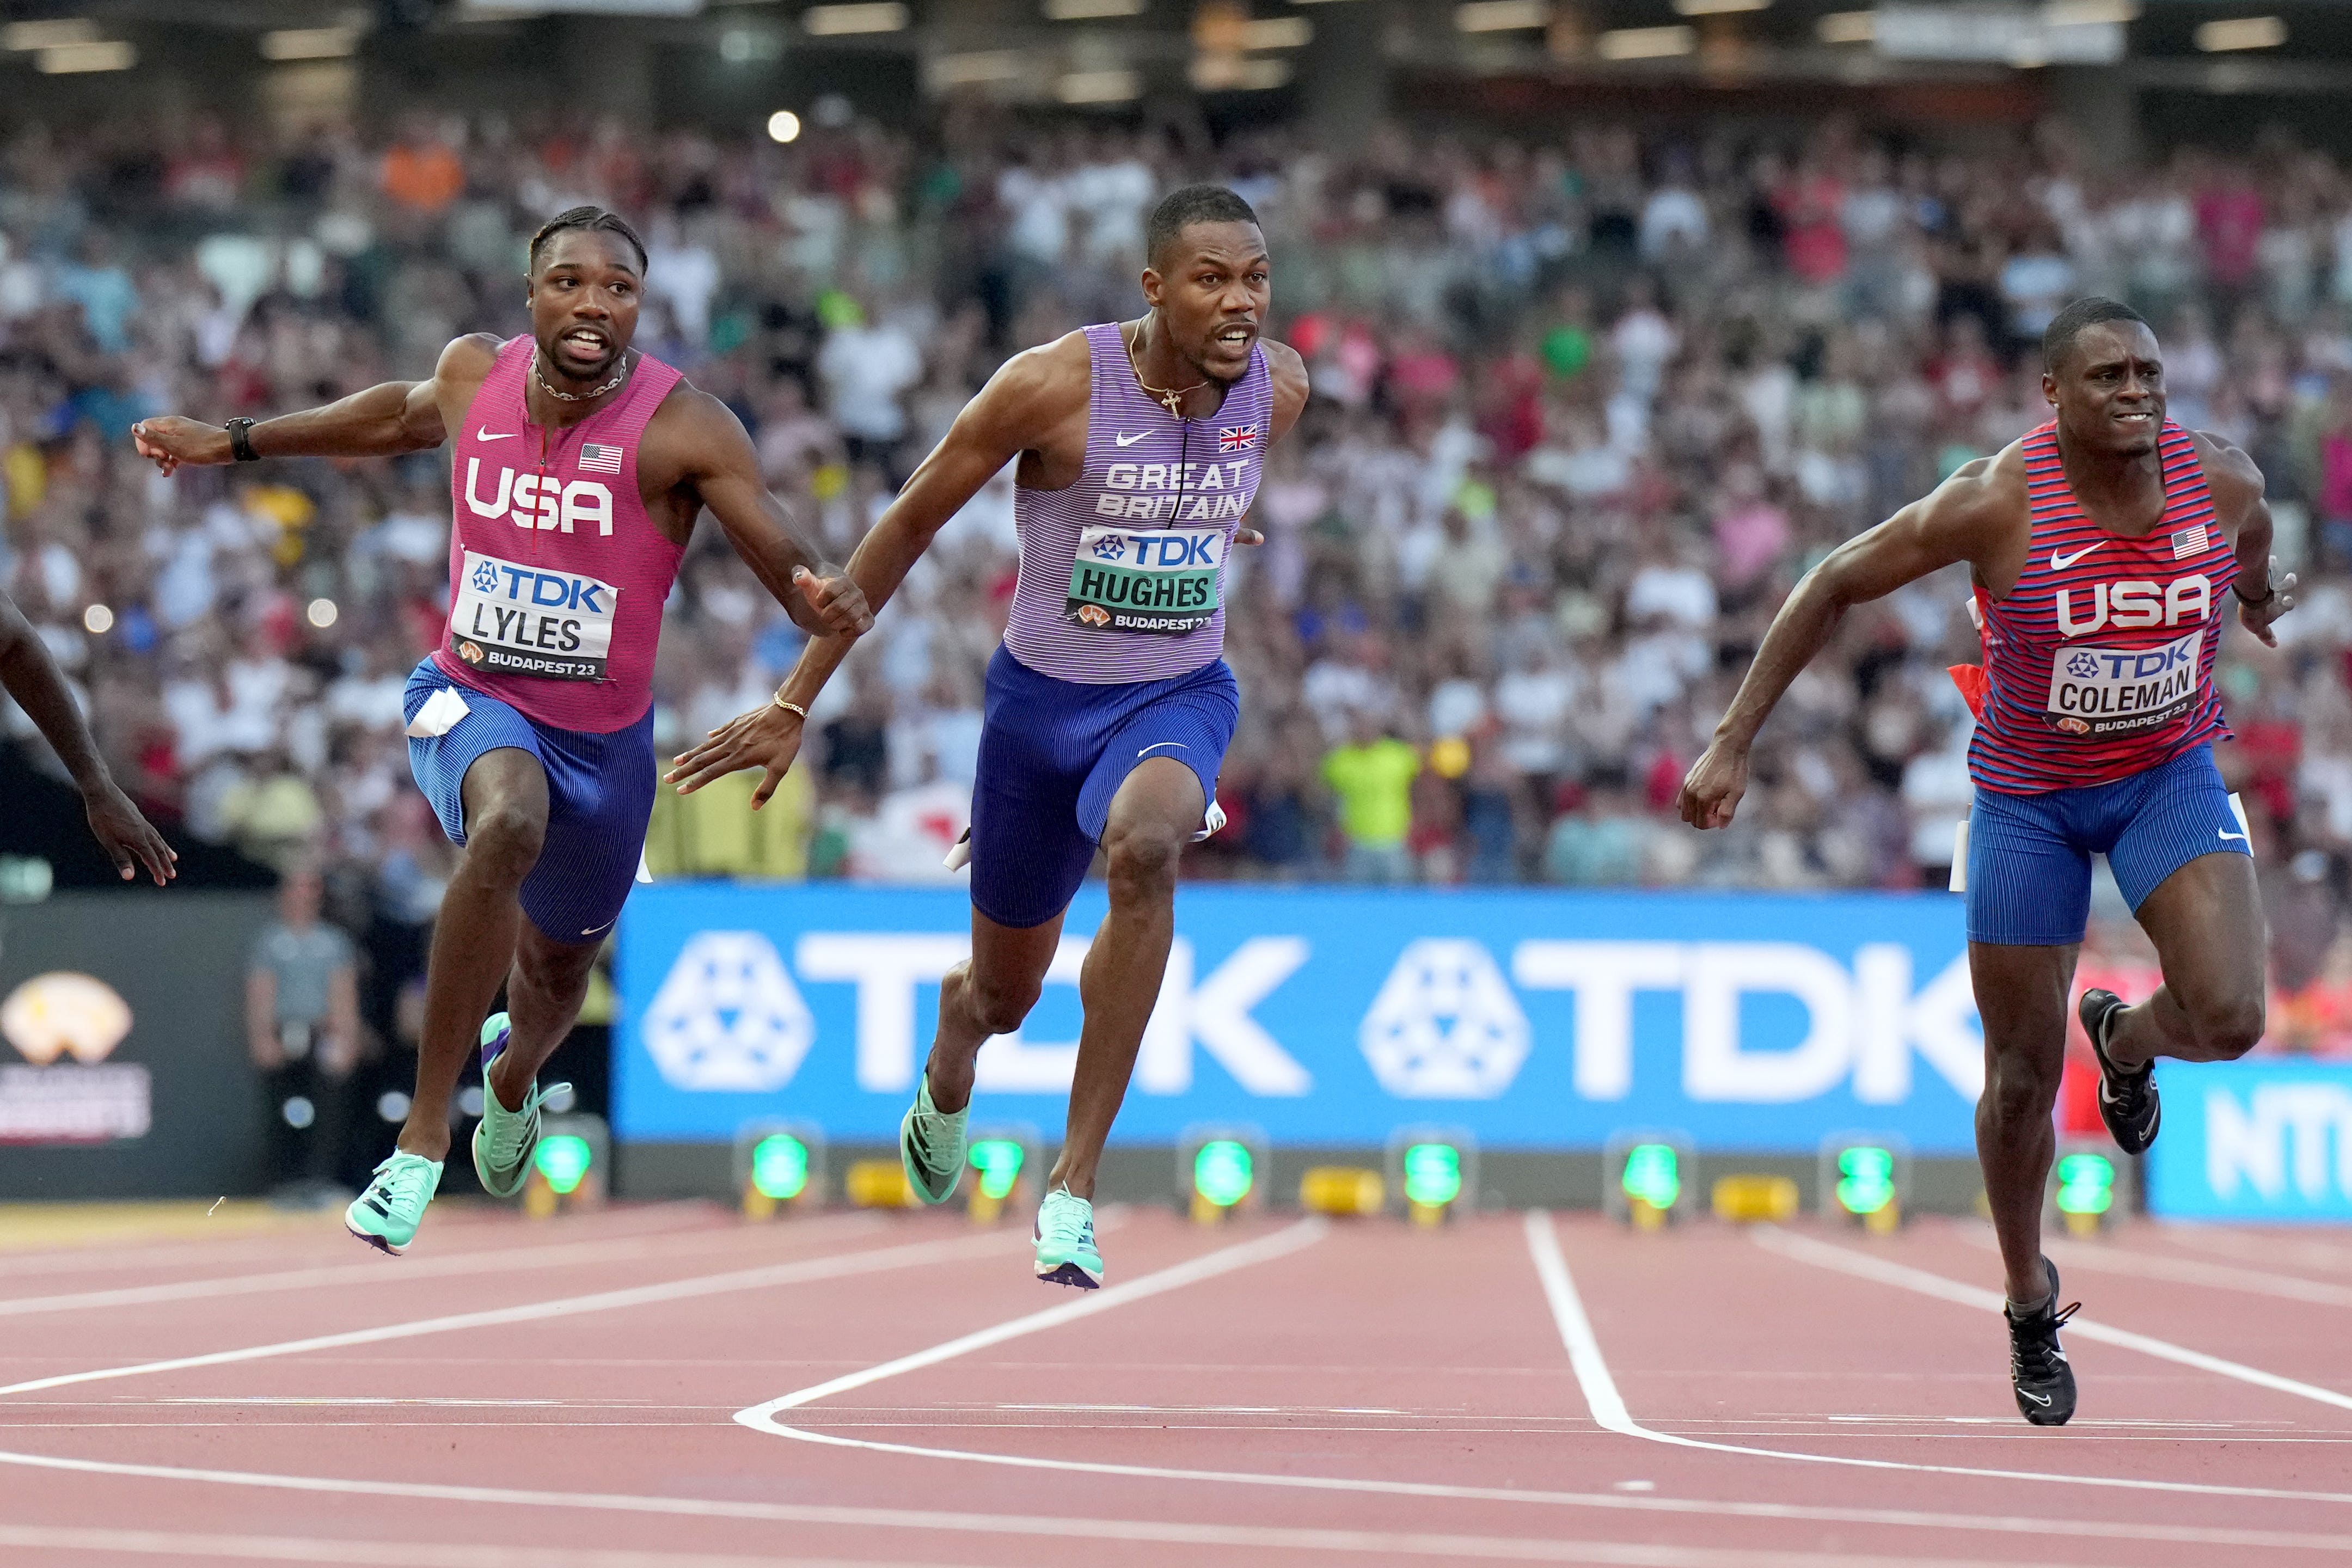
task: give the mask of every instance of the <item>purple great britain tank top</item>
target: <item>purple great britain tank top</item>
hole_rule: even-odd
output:
[[[1226,555],[1259,485],[1274,411],[1272,380],[1262,344],[1254,346],[1249,368],[1214,414],[1198,420],[1175,417],[1138,386],[1118,323],[1087,326],[1091,376],[1086,457],[1079,479],[1059,490],[1016,489],[1015,510],[1021,563],[1004,646],[1024,666],[1049,677],[1082,684],[1119,684],[1171,679],[1201,668],[1222,655]]]

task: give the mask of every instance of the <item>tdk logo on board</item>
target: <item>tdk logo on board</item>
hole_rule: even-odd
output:
[[[1486,947],[1472,940],[1423,938],[1408,945],[1371,1004],[1359,1032],[1360,1046],[1382,1088],[1402,1099],[1489,1099],[1507,1089],[1528,1054],[1531,1036],[1527,1017]]]
[[[815,1023],[770,940],[756,931],[703,931],[689,939],[647,1009],[643,1025],[646,1048],[665,1080],[681,1089],[758,1092],[777,1089],[791,1080],[814,1041]]]

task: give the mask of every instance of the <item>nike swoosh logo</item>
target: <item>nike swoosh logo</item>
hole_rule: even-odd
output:
[[[1146,433],[1117,434],[1114,438],[1116,447],[1123,448],[1143,438]]]
[[[2233,840],[2242,842],[2248,842],[2248,835],[2230,832],[2226,830],[2220,830],[2219,836],[2221,840],[2227,841]]]
[[[1181,749],[1189,749],[1183,742],[1160,742],[1142,749],[1137,753],[1139,757],[1148,754],[1151,752],[1165,746],[1172,746]]]
[[[485,442],[489,442],[500,439],[517,438],[518,433],[491,433],[483,427],[478,427],[477,439]]]
[[[2053,1397],[2035,1394],[2030,1391],[2021,1388],[2016,1391],[2023,1397],[2032,1400],[2039,1405],[2046,1407],[2052,1405]]]
[[[613,920],[609,920],[599,927],[583,929],[582,936],[594,936],[609,929],[616,921],[617,916]]]
[[[2082,548],[2070,556],[2053,552],[2051,565],[2053,570],[2064,570],[2102,546],[2103,541]]]

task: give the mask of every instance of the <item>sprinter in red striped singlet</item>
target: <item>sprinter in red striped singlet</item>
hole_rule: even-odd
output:
[[[1780,694],[1832,635],[1843,612],[1951,564],[1969,563],[1986,663],[1952,671],[1979,719],[1969,753],[1976,791],[1965,859],[1969,968],[1988,1047],[1988,1079],[1977,1107],[1979,1154],[2005,1268],[2013,1394],[2029,1423],[2063,1425],[2075,1409],[2075,1382],[2059,1342],[2058,1272],[2040,1250],[2040,1227],[2074,972],[2088,914],[2091,854],[2102,853],[2161,959],[2165,984],[2137,1006],[2094,988],[2076,1009],[2100,1062],[2102,1118],[2125,1151],[2143,1152],[2158,1131],[2153,1059],[2232,1060],[2263,1033],[2266,932],[2246,827],[2213,764],[2211,741],[2229,735],[2210,672],[2231,606],[2253,636],[2275,647],[2272,623],[2292,607],[2293,575],[2273,582],[2272,526],[2260,471],[2230,443],[2168,423],[2156,337],[2127,305],[2090,298],[2067,306],[2045,332],[2043,390],[2055,419],[1994,457],[1967,464],[1929,496],[1837,549],[1792,592],[1680,797],[1683,818],[1701,829],[1728,824],[1746,786],[1749,746]]]
[[[469,1051],[481,1049],[487,1091],[471,1152],[484,1188],[504,1197],[520,1190],[538,1141],[543,1091],[535,1076],[577,1019],[594,958],[638,871],[655,786],[651,679],[663,605],[699,513],[708,507],[736,550],[798,625],[850,638],[872,625],[861,592],[839,569],[822,566],[763,484],[749,437],[726,406],[631,345],[645,282],[645,248],[623,219],[583,206],[555,217],[531,239],[528,287],[532,331],[507,342],[474,335],[448,344],[430,381],[383,384],[320,409],[221,427],[166,416],[133,426],[137,448],[169,475],[181,465],[295,456],[390,456],[434,447],[455,434],[450,610],[442,643],[412,673],[404,700],[413,772],[463,856],[436,920],[415,1098],[394,1152],[345,1215],[351,1233],[386,1253],[404,1252],[438,1184],[451,1133],[450,1103]],[[503,981],[509,1009],[484,1019]]]
[[[1269,300],[1269,261],[1254,212],[1232,191],[1202,184],[1172,192],[1150,217],[1142,320],[1089,327],[1010,360],[967,408],[854,554],[850,571],[879,608],[941,526],[1008,462],[1016,462],[1019,575],[1005,642],[991,662],[971,822],[972,956],[942,981],[938,1035],[901,1131],[902,1163],[924,1201],[944,1203],[961,1178],[977,1053],[987,1037],[1016,1029],[1037,999],[1070,902],[1099,848],[1105,853],[1110,909],[1088,952],[1080,985],[1084,1019],[1064,1145],[1037,1217],[1035,1273],[1041,1279],[1091,1289],[1104,1278],[1090,1208],[1097,1164],[1128,1084],[1171,951],[1176,868],[1185,842],[1215,827],[1214,781],[1239,715],[1235,682],[1222,657],[1227,551],[1258,537],[1244,526],[1268,446],[1291,427],[1308,396],[1305,368],[1295,351],[1259,340]],[[800,710],[764,710],[738,719],[677,761],[682,790],[747,764],[769,769],[761,800],[798,752],[803,712],[846,650],[843,639],[814,639],[781,694]]]

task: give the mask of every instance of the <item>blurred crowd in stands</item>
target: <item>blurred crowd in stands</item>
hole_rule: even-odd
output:
[[[2352,168],[2276,138],[2239,157],[2182,152],[2138,172],[2090,167],[2047,127],[1962,154],[1832,121],[1801,138],[1570,127],[1516,142],[1392,130],[1341,153],[1279,130],[1233,135],[962,116],[917,136],[859,117],[821,101],[797,143],[415,114],[377,136],[324,125],[282,142],[205,121],[164,136],[121,122],[19,131],[0,153],[0,467],[7,520],[0,577],[84,689],[121,779],[171,830],[327,869],[331,908],[390,963],[430,921],[452,854],[408,779],[399,694],[445,613],[446,456],[191,470],[166,480],[135,461],[124,428],[144,412],[267,416],[427,370],[453,334],[523,331],[523,239],[550,213],[592,200],[629,215],[650,244],[650,298],[637,340],[737,409],[775,489],[837,560],[997,363],[1082,322],[1138,314],[1143,217],[1159,191],[1194,177],[1225,180],[1258,206],[1275,256],[1275,332],[1307,356],[1316,398],[1269,464],[1255,518],[1270,542],[1236,557],[1228,645],[1245,713],[1219,789],[1230,825],[1192,856],[1200,878],[1795,888],[1942,886],[1969,792],[1967,710],[1943,670],[1978,653],[1957,570],[1855,613],[1766,731],[1738,826],[1704,837],[1674,821],[1670,802],[1783,595],[1823,552],[2043,419],[2037,334],[2065,300],[2094,291],[2130,300],[2162,333],[2173,417],[2244,446],[2267,473],[2282,560],[2315,584],[2271,654],[2232,626],[2220,668],[2237,735],[2223,765],[2250,808],[2273,916],[2283,1042],[2352,1046],[2352,942],[2341,934],[2352,830]],[[780,809],[747,813],[748,777],[658,811],[648,857],[656,874],[935,879],[969,808],[983,664],[1000,635],[1017,566],[1009,473],[951,524],[824,700]],[[708,528],[671,601],[658,671],[658,743],[668,750],[767,697],[798,649],[793,626]]]

